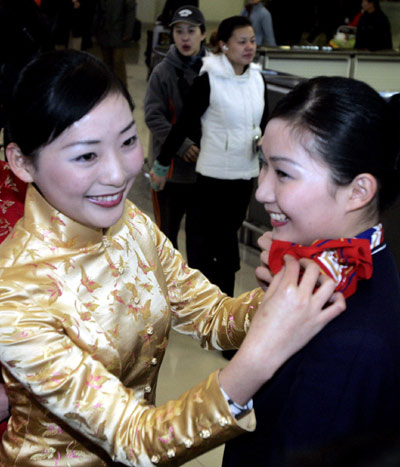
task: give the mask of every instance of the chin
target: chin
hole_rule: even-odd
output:
[[[113,215],[111,215],[106,218],[102,220],[98,218],[97,222],[93,222],[93,225],[100,229],[107,229],[113,226],[119,222],[122,217],[123,213],[123,209],[120,213]]]
[[[281,234],[273,230],[272,233],[272,240],[276,240],[293,243],[297,243],[302,244],[302,243],[292,237],[293,236]]]

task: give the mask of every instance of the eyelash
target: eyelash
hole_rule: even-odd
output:
[[[260,149],[259,153],[258,158],[261,165],[261,169],[268,170],[269,168],[269,166],[267,161],[264,157]],[[277,169],[273,169],[278,179],[282,179],[289,178],[291,177],[285,172],[281,170]]]
[[[289,175],[283,171],[279,170],[275,170],[275,172],[278,178],[281,179],[285,178],[289,178]]]
[[[135,135],[134,135],[123,142],[123,146],[127,146],[129,147],[135,145],[135,144],[137,140],[137,136]]]
[[[268,162],[266,161],[264,157],[261,149],[258,149],[258,159],[262,167],[268,167]]]
[[[246,41],[239,41],[238,43],[241,45],[244,45],[248,42]],[[252,44],[253,44],[257,41],[255,39],[251,39],[249,42]]]
[[[76,157],[74,161],[81,162],[91,162],[96,156],[96,154],[92,152],[88,153],[86,153]],[[129,147],[134,146],[137,140],[137,136],[135,135],[122,142],[124,147]]]
[[[90,153],[83,154],[75,158],[77,159],[74,159],[78,162],[88,162],[92,161],[95,156],[96,156],[95,153],[92,152]]]

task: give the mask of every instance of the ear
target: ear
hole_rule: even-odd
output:
[[[33,177],[35,170],[31,160],[23,154],[18,145],[14,143],[10,143],[6,149],[6,155],[8,163],[11,169],[16,176],[23,181],[27,183],[30,183],[34,181]]]
[[[349,197],[347,206],[349,211],[353,211],[361,209],[369,204],[373,200],[376,195],[378,186],[376,178],[372,175],[368,173],[363,173],[356,176],[350,185]]]
[[[227,46],[226,43],[220,40],[218,43],[219,47],[219,49],[223,52],[225,52],[227,50]]]

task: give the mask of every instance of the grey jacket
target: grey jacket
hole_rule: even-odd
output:
[[[150,130],[152,137],[153,161],[157,158],[172,126],[180,115],[183,105],[182,95],[178,82],[183,78],[190,87],[197,75],[201,65],[201,59],[183,61],[174,44],[168,51],[166,57],[155,67],[150,76],[147,87],[144,104],[145,110],[145,120],[147,125]],[[169,181],[181,183],[193,183],[196,179],[195,164],[186,162],[181,158],[186,151],[194,142],[187,137],[180,147],[174,159],[174,167],[172,177]]]
[[[98,0],[93,25],[94,34],[100,46],[107,47],[113,47],[117,48],[129,45],[129,42],[122,39],[132,37],[136,11],[136,0]]]

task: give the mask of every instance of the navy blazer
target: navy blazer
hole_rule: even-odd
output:
[[[373,255],[373,277],[367,281],[360,281],[355,295],[348,299],[346,311],[324,328],[311,342],[288,361],[268,383],[264,385],[254,397],[257,425],[256,431],[241,436],[226,444],[223,467],[245,466],[283,466],[291,456],[304,451],[313,450],[342,437],[347,437],[400,430],[400,282],[398,273],[391,251],[387,247]]]

